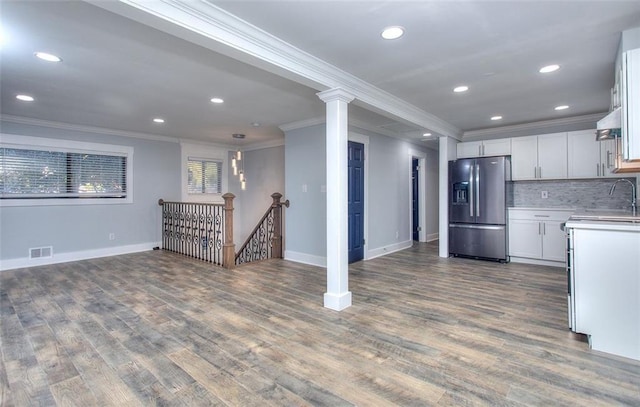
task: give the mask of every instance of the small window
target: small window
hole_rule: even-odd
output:
[[[214,160],[205,160],[192,158],[188,158],[188,194],[222,194],[222,161]]]
[[[95,203],[131,203],[131,161],[134,150],[130,147],[116,146],[79,142],[68,140],[45,139],[23,136],[3,135],[3,142],[0,146],[0,204],[9,206],[20,205]]]

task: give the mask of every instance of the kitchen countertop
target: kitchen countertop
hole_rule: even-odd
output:
[[[608,210],[585,209],[581,210],[577,210],[569,219],[566,224],[567,228],[602,230],[616,230],[623,231],[640,232],[640,215],[633,215],[630,211],[620,210]]]

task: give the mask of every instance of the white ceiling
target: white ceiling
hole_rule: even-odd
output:
[[[538,2],[434,1],[394,1],[376,2],[354,1],[219,1],[218,6],[293,45],[465,131],[601,113],[609,109],[609,90],[613,82],[613,64],[622,31],[640,25],[640,2],[594,1]],[[228,57],[91,4],[80,2],[2,2],[1,18],[3,41],[1,50],[0,105],[2,115],[101,127],[122,131],[232,144],[231,133],[247,133],[246,143],[266,142],[283,138],[279,125],[324,117],[324,105],[315,95],[317,90]],[[422,129],[352,106],[350,116],[385,134],[416,136]],[[378,34],[387,25],[400,25],[406,28],[406,35],[397,41],[383,41]],[[43,50],[61,55],[63,63],[53,64],[35,59],[33,52]],[[558,72],[542,76],[537,69],[552,62],[562,65]],[[31,104],[15,100],[16,93],[31,93],[37,100]],[[464,83],[471,88],[466,94],[453,94],[452,87]],[[225,99],[224,105],[214,105],[208,100],[216,95]],[[562,103],[572,107],[559,113],[552,108]],[[167,121],[161,126],[151,120],[159,115]],[[490,122],[490,116],[503,115],[502,122]]]

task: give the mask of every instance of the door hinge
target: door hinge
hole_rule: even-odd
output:
[[[421,231],[422,229],[419,225],[417,228],[417,231]]]
[[[362,242],[363,245],[367,244],[366,243],[366,239],[363,239]]]

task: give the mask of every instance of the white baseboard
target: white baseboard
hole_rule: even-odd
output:
[[[427,237],[426,241],[429,242],[436,241],[434,240],[439,240],[439,233],[434,233],[432,234],[428,234]]]
[[[325,256],[318,256],[309,254],[285,250],[284,256],[285,260],[306,264],[314,266],[326,268],[327,261]]]
[[[534,259],[518,257],[511,256],[509,261],[516,263],[520,263],[538,265],[557,267],[565,268],[566,266],[565,262],[550,261],[548,260]]]
[[[80,251],[75,252],[57,253],[54,252],[53,256],[48,258],[30,259],[27,257],[0,261],[0,271],[29,267],[69,262],[118,255],[133,253],[151,250],[155,247],[161,246],[161,242],[150,242],[138,244],[130,245]]]
[[[390,245],[374,249],[368,251],[366,259],[368,260],[383,256],[391,253],[409,248],[413,246],[413,240],[409,240],[400,242]]]

